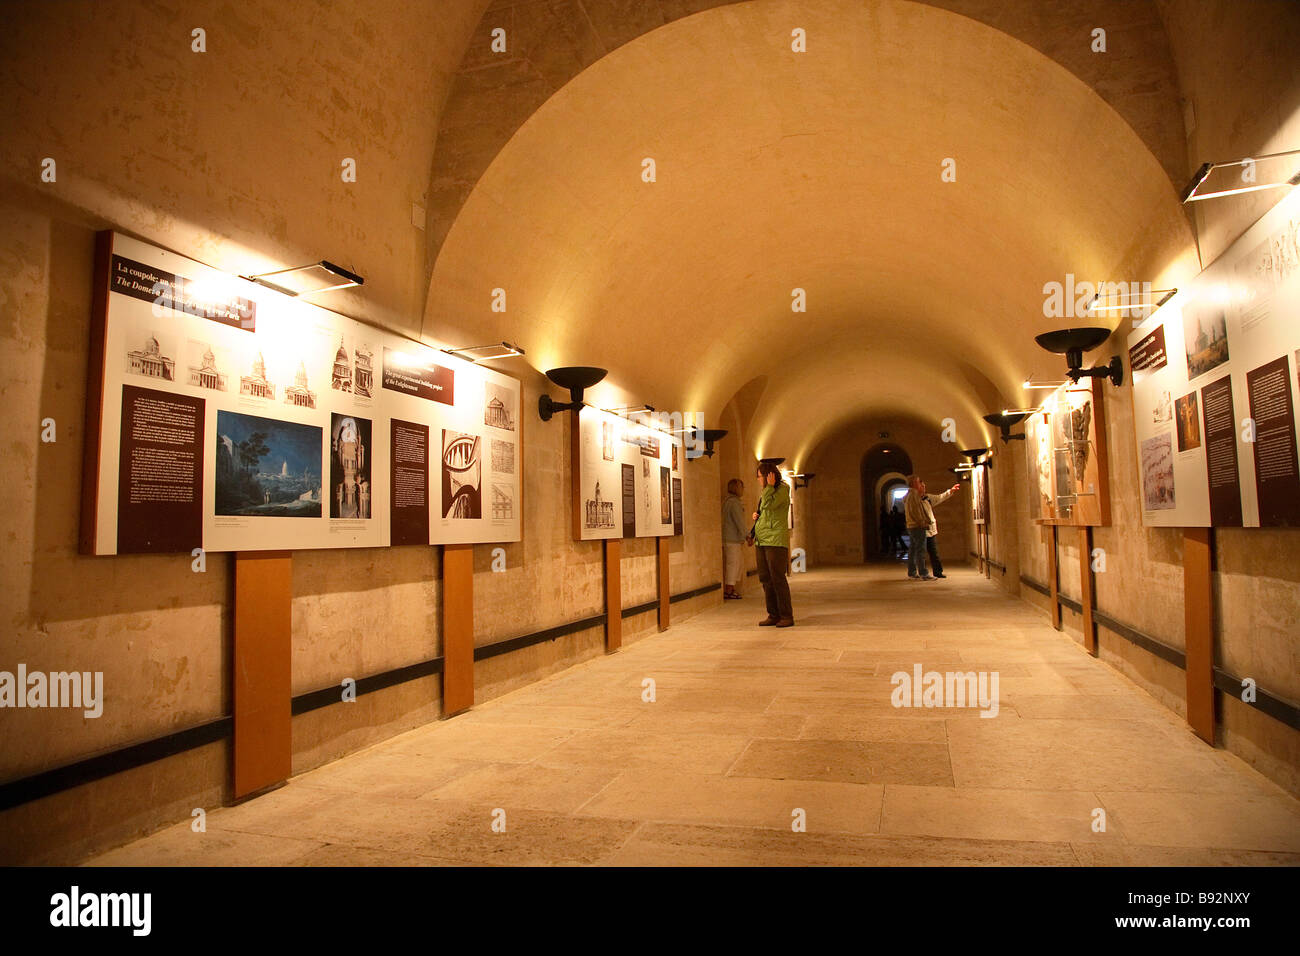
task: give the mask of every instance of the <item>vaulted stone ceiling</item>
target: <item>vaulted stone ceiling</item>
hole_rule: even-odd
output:
[[[752,425],[760,451],[798,458],[839,421],[868,412],[914,411],[929,420],[956,419],[964,443],[985,444],[991,436],[978,415],[1019,399],[1019,384],[1031,371],[1060,373],[1064,361],[1037,350],[1032,335],[1071,322],[1043,318],[1043,283],[1076,276],[1143,279],[1195,270],[1195,251],[1172,177],[1182,159],[1171,145],[1167,117],[1179,118],[1167,76],[1152,87],[1151,122],[1134,124],[1066,67],[1006,32],[934,6],[888,0],[758,1],[706,9],[623,42],[550,95],[496,153],[455,216],[434,266],[423,332],[446,341],[517,339],[538,369],[567,364],[603,364],[612,376],[592,397],[605,406],[638,400],[717,417],[736,388],[758,375],[769,377]],[[1074,16],[1061,23],[1041,12],[1021,16],[1025,23],[1065,30],[1086,50],[1089,33]],[[790,31],[807,30],[808,53],[791,53]],[[489,311],[493,288],[507,289],[507,313]],[[790,311],[794,288],[807,291],[807,313]],[[956,159],[957,182],[941,181],[941,162]],[[657,163],[657,182],[641,181],[646,156]],[[1117,271],[1137,261],[1152,271],[1134,277]],[[447,120],[454,121],[460,77],[448,101]]]

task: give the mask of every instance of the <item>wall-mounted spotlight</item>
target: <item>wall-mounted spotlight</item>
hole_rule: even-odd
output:
[[[453,355],[471,362],[483,361],[515,356],[521,356],[525,354],[524,350],[516,345],[504,342],[482,346],[441,349],[445,353]]]
[[[691,456],[689,448],[687,454],[687,458],[697,458],[701,456],[713,457],[715,451],[714,444],[728,434],[727,430],[719,429],[700,429],[693,426],[686,431],[692,432],[692,444],[697,446],[696,454]],[[703,451],[698,451],[698,442],[702,437],[705,447]]]
[[[1104,297],[1099,290],[1089,302],[1084,314],[1090,314],[1106,312],[1140,311],[1145,315],[1149,315],[1169,301],[1178,292],[1177,288],[1163,290],[1151,290],[1134,294],[1130,292],[1109,293]]]
[[[964,464],[947,469],[952,473],[961,481],[969,481],[971,477],[972,466],[968,464]]]
[[[1002,412],[982,416],[984,421],[999,428],[1001,433],[1001,440],[1005,443],[1014,440],[1025,440],[1025,433],[1011,434],[1010,429],[1021,422],[1028,416],[1024,413],[1010,413]]]
[[[1180,194],[1181,203],[1185,203],[1269,189],[1300,185],[1300,171],[1296,171],[1290,178],[1260,183],[1255,181],[1255,168],[1262,161],[1288,156],[1300,155],[1300,150],[1289,150],[1257,157],[1225,162],[1203,163]],[[1197,192],[1214,170],[1233,167],[1243,167],[1241,182],[1248,184],[1204,192]]]
[[[361,276],[325,260],[316,263],[255,275],[242,277],[289,296],[307,295],[363,285],[364,280]]]
[[[1035,341],[1047,351],[1067,355],[1067,377],[1076,385],[1081,377],[1098,377],[1108,379],[1117,387],[1123,383],[1123,365],[1119,356],[1113,356],[1107,365],[1086,369],[1082,369],[1083,353],[1099,346],[1111,336],[1111,330],[1100,327],[1084,327],[1058,330],[1041,334],[1035,337]]]
[[[595,367],[562,367],[546,371],[546,376],[555,384],[569,390],[571,400],[567,403],[557,403],[547,394],[542,394],[538,401],[539,416],[544,421],[549,421],[555,412],[580,409],[583,405],[583,396],[585,389],[594,386],[606,376],[607,370]]]
[[[789,476],[792,480],[793,490],[797,490],[807,487],[812,479],[815,478],[815,473],[793,473]]]
[[[608,409],[603,409],[603,411],[623,417],[632,414],[643,412],[655,412],[656,410],[654,406],[645,403],[641,404],[617,407]]]

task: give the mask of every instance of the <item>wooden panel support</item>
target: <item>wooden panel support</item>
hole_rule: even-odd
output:
[[[662,536],[657,538],[658,564],[658,597],[659,605],[658,610],[659,630],[663,631],[668,629],[670,625],[670,590],[669,567],[669,538]]]
[[[1187,722],[1202,740],[1213,745],[1215,738],[1213,671],[1214,651],[1212,577],[1213,530],[1209,528],[1185,528],[1183,552],[1184,584]]]
[[[442,601],[443,655],[443,716],[450,716],[473,707],[474,694],[473,544],[443,545]]]
[[[236,801],[286,781],[291,773],[291,626],[292,552],[239,552],[234,555],[234,620],[232,681],[233,715],[233,796]]]
[[[1058,631],[1062,629],[1061,608],[1059,599],[1058,538],[1058,531],[1056,526],[1047,526],[1046,532],[1048,551],[1048,574],[1050,585],[1050,597],[1051,605],[1050,610],[1052,626]]]
[[[1098,652],[1097,633],[1094,621],[1095,599],[1091,556],[1092,552],[1092,527],[1079,527],[1080,576],[1083,642],[1086,650],[1095,658]]]
[[[606,621],[606,652],[610,653],[621,648],[621,623],[622,619],[621,594],[621,539],[606,539],[604,543],[604,570]]]

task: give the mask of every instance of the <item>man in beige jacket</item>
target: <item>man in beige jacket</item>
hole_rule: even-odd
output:
[[[909,539],[908,560],[909,566],[908,573],[909,579],[932,580],[926,566],[927,552],[934,569],[934,578],[945,578],[934,539],[937,535],[937,522],[932,507],[943,502],[961,488],[959,484],[933,498],[927,497],[925,484],[917,475],[909,477],[909,492],[904,501],[904,509]]]

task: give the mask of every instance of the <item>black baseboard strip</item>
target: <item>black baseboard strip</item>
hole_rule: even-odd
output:
[[[722,589],[721,582],[708,585],[698,588],[670,596],[670,603],[676,603]]]
[[[355,689],[357,697],[415,679],[441,673],[443,669],[443,658],[439,657],[366,677],[357,679]],[[295,716],[313,711],[329,705],[342,702],[342,685],[302,694],[293,698],[291,704],[291,713]]]
[[[1256,700],[1252,702],[1241,701],[1242,680],[1215,666],[1213,670],[1213,681],[1216,689],[1248,706],[1252,706],[1294,729],[1300,730],[1300,705],[1256,688]]]
[[[650,602],[621,610],[621,618],[626,619],[647,612],[657,610],[659,606],[659,601],[655,600]]]
[[[591,617],[537,632],[477,647],[474,651],[474,661],[481,661],[543,642],[552,641],[564,636],[604,625],[606,619],[604,614]]]
[[[0,812],[5,810],[168,757],[201,747],[227,738],[233,733],[233,717],[226,716],[186,730],[84,759],[77,762],[0,785]]]
[[[1182,670],[1187,670],[1185,653],[1114,619],[1103,613],[1094,610],[1093,619],[1096,624]],[[1294,729],[1300,729],[1300,705],[1256,687],[1256,701],[1241,701],[1247,706],[1253,707]],[[1240,700],[1242,680],[1216,666],[1213,670],[1213,682],[1215,689]],[[1050,588],[1032,579],[1023,576],[1019,579],[1024,586],[1050,597]],[[1059,595],[1061,604],[1082,614],[1080,603]]]
[[[991,559],[984,559],[986,563],[993,567],[998,569],[1005,575],[1007,572],[1007,567]],[[980,560],[980,556],[974,552],[969,552],[970,557]]]

